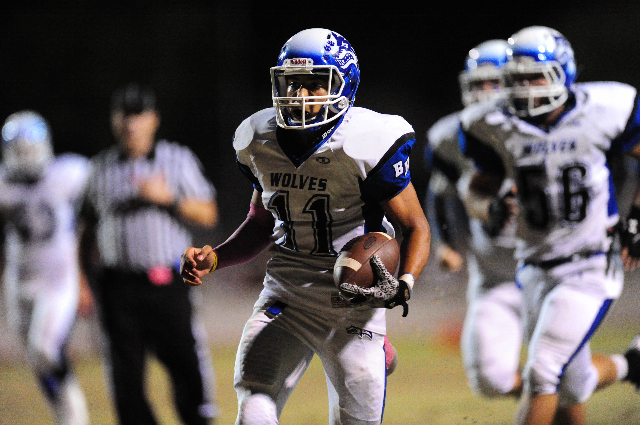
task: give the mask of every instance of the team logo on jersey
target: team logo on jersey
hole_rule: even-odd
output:
[[[367,337],[371,340],[373,339],[373,333],[370,331],[357,327],[353,325],[350,325],[350,326],[346,328],[347,333],[350,334],[354,335],[358,335],[361,339],[366,336]]]
[[[317,163],[324,164],[329,164],[331,162],[329,158],[325,157],[318,157],[315,159]]]

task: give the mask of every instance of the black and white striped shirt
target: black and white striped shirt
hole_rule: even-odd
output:
[[[175,266],[186,248],[192,244],[192,237],[185,223],[181,222],[171,210],[141,201],[137,194],[137,181],[161,173],[177,199],[192,198],[207,200],[215,198],[215,189],[203,174],[202,165],[190,149],[177,143],[160,139],[148,156],[134,159],[127,158],[116,145],[92,157],[92,170],[85,195],[84,216],[95,222],[101,266],[128,271],[145,271],[154,266]]]

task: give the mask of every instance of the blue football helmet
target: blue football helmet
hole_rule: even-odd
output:
[[[49,127],[44,118],[35,112],[26,110],[14,113],[7,118],[2,128],[2,151],[3,165],[9,175],[18,178],[38,178],[42,176],[46,166],[53,157],[53,151]]]
[[[504,92],[501,88],[502,82],[501,69],[507,61],[507,49],[509,46],[505,40],[495,39],[486,41],[471,49],[466,57],[464,70],[459,74],[459,81],[461,92],[462,102],[465,107],[478,102],[504,97]]]
[[[508,40],[510,47],[508,51],[508,61],[504,68],[505,84],[508,88],[511,112],[518,116],[531,117],[550,112],[564,104],[575,81],[577,73],[573,50],[570,44],[564,36],[556,30],[542,26],[531,26],[523,29],[511,36]],[[546,79],[546,85],[530,85],[529,82],[541,78]]]
[[[356,55],[350,43],[338,33],[325,29],[315,28],[301,31],[289,39],[282,48],[277,61],[277,66],[271,68],[272,95],[273,105],[276,110],[277,125],[289,129],[312,129],[337,119],[346,113],[355,100],[355,95],[360,79],[360,71]],[[328,80],[328,96],[305,96],[299,97],[287,96],[287,77],[291,75],[317,75]],[[293,109],[304,111],[305,105],[322,105],[320,112],[310,118],[305,114],[291,114]]]

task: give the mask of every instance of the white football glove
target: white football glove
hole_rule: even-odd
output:
[[[408,307],[407,302],[411,297],[412,289],[412,285],[403,279],[396,279],[386,268],[378,255],[373,255],[370,261],[373,270],[378,279],[376,283],[369,288],[365,288],[349,283],[342,283],[340,286],[341,294],[345,299],[353,304],[367,305],[376,308],[393,308],[399,305],[403,305],[403,318],[408,314]]]

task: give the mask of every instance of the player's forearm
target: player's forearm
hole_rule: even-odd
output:
[[[429,224],[426,219],[418,221],[415,226],[409,227],[402,230],[403,239],[400,248],[401,257],[398,275],[400,277],[405,274],[410,273],[414,278],[418,277],[426,265],[430,252],[430,246],[431,236]]]
[[[273,243],[272,235],[273,231],[274,221],[273,217],[269,211],[261,207],[256,206],[252,204],[251,209],[246,219],[230,237],[226,241],[214,248],[217,258],[217,269],[245,263],[256,257]]]
[[[452,245],[452,235],[450,230],[452,227],[453,218],[451,212],[447,210],[447,198],[445,194],[439,193],[434,193],[432,200],[433,203],[432,208],[432,212],[429,216],[429,221],[431,228],[435,229],[436,233],[436,238],[446,245]]]

